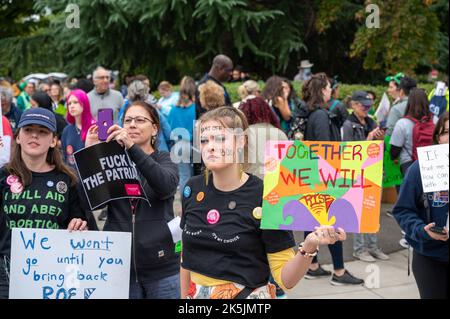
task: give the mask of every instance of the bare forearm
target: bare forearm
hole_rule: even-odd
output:
[[[281,116],[285,121],[289,121],[290,120],[292,116],[288,101],[289,100],[279,97],[278,96],[275,103],[276,103],[275,107],[279,109]]]
[[[291,111],[289,107],[288,101],[284,99],[280,106],[280,112],[282,116],[285,121],[289,121],[290,120],[292,116]]]

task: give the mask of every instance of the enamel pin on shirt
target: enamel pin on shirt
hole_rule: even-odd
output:
[[[237,205],[235,201],[230,201],[228,205],[228,207],[230,210],[234,210],[235,209]]]
[[[261,219],[262,217],[262,208],[260,207],[256,207],[253,211],[253,217],[256,219]]]
[[[17,194],[22,192],[24,188],[18,177],[14,175],[9,175],[6,181],[7,183],[10,187],[11,192]]]
[[[185,198],[189,198],[191,195],[191,188],[189,186],[185,186],[183,193],[183,194]]]
[[[207,213],[207,222],[210,224],[215,224],[219,221],[220,217],[220,213],[217,210],[213,209]]]
[[[196,199],[199,203],[200,202],[204,199],[205,196],[205,193],[203,192],[199,192],[196,197]]]

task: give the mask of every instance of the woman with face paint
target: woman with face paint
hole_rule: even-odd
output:
[[[51,111],[40,108],[31,108],[24,112],[19,122],[10,163],[0,170],[0,204],[2,208],[0,212],[0,298],[8,298],[9,288],[9,261],[11,246],[11,228],[31,228],[54,229],[83,230],[87,229],[86,215],[81,207],[76,187],[76,176],[63,162],[59,151],[56,147],[56,120],[54,115]],[[59,210],[60,214],[50,213],[46,214],[43,212],[54,212]]]
[[[197,126],[202,157],[206,167],[205,176],[197,176],[190,179],[183,191],[183,213],[181,222],[183,246],[181,276],[181,298],[235,299],[256,298],[275,298],[275,286],[269,283],[270,273],[284,290],[295,286],[308,270],[313,256],[317,253],[319,245],[334,243],[347,237],[342,229],[337,230],[329,226],[319,227],[306,238],[296,255],[294,248],[295,244],[292,232],[279,230],[260,230],[262,210],[263,184],[262,180],[245,172],[246,152],[246,139],[244,132],[248,126],[247,121],[242,112],[234,108],[223,107],[204,113]]]
[[[117,125],[109,128],[107,142],[114,140],[125,148],[130,158],[134,162],[146,196],[148,201],[137,199],[120,199],[109,202],[107,210],[107,219],[103,231],[119,231],[132,233],[132,245],[130,283],[130,299],[179,299],[179,254],[175,250],[175,245],[167,223],[174,219],[173,202],[179,180],[177,166],[170,160],[170,153],[158,150],[157,137],[161,128],[157,110],[149,104],[143,101],[135,101],[125,109],[123,119],[123,128]],[[95,124],[88,131],[86,146],[98,143],[98,128]]]

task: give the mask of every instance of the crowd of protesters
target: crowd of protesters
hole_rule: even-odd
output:
[[[1,205],[0,220],[0,298],[8,298],[10,240],[11,228],[17,224],[12,215],[5,214],[3,208],[12,204],[6,195],[29,189],[40,190],[48,180],[64,180],[70,190],[61,204],[62,216],[48,216],[49,225],[72,230],[97,229],[91,213],[84,208],[82,196],[77,194],[73,152],[98,143],[97,113],[102,108],[113,108],[115,125],[108,130],[108,141],[115,140],[125,148],[135,164],[151,206],[144,201],[118,200],[104,208],[105,230],[136,233],[130,276],[130,298],[280,298],[300,280],[329,277],[332,285],[362,285],[365,281],[354,276],[345,267],[343,255],[346,232],[327,225],[304,234],[304,242],[297,248],[291,231],[260,230],[264,170],[264,153],[258,147],[268,140],[300,139],[310,141],[365,141],[390,139],[392,159],[399,161],[405,182],[398,187],[399,197],[393,213],[405,235],[405,241],[414,248],[413,271],[422,298],[444,298],[449,296],[443,284],[447,282],[448,252],[448,228],[441,234],[432,233],[431,226],[444,226],[448,211],[448,194],[422,194],[416,147],[448,143],[448,103],[429,103],[436,95],[427,96],[413,78],[400,73],[386,78],[387,91],[393,101],[387,120],[379,122],[373,115],[375,94],[369,91],[354,91],[344,102],[341,98],[337,78],[323,73],[311,74],[309,61],[302,61],[300,75],[295,78],[303,83],[301,92],[296,92],[290,79],[272,75],[263,85],[251,79],[241,66],[234,67],[233,61],[224,54],[213,59],[209,72],[196,82],[192,77],[184,76],[177,92],[167,80],[157,85],[159,100],[152,95],[150,78],[144,75],[127,75],[119,92],[110,71],[99,65],[89,77],[66,83],[51,79],[42,83],[30,80],[14,84],[2,79],[0,89],[4,135],[11,135],[10,162],[1,163],[0,178]],[[354,234],[353,257],[366,262],[390,259],[379,247],[377,234]],[[170,234],[164,225],[175,217],[173,203],[177,192],[182,199],[183,250],[181,255],[175,252]],[[333,261],[333,272],[323,269],[317,260],[319,245],[327,245]],[[241,99],[232,104],[225,82],[239,82],[238,94]],[[228,246],[210,238],[212,224],[216,235],[239,238]],[[247,136],[228,134],[230,128],[247,132]],[[36,217],[28,213],[21,217],[32,221]],[[157,254],[165,250],[164,260]],[[195,155],[201,159],[194,163]]]

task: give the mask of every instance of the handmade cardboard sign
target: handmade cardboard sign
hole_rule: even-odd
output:
[[[317,142],[295,141],[269,141],[266,145],[266,155],[263,202],[263,212],[261,228],[266,229],[277,229],[307,231],[311,231],[318,225],[329,225],[343,228],[346,232],[355,233],[376,233],[379,229],[380,203],[381,199],[383,158],[383,142],[379,141],[349,142]]]

